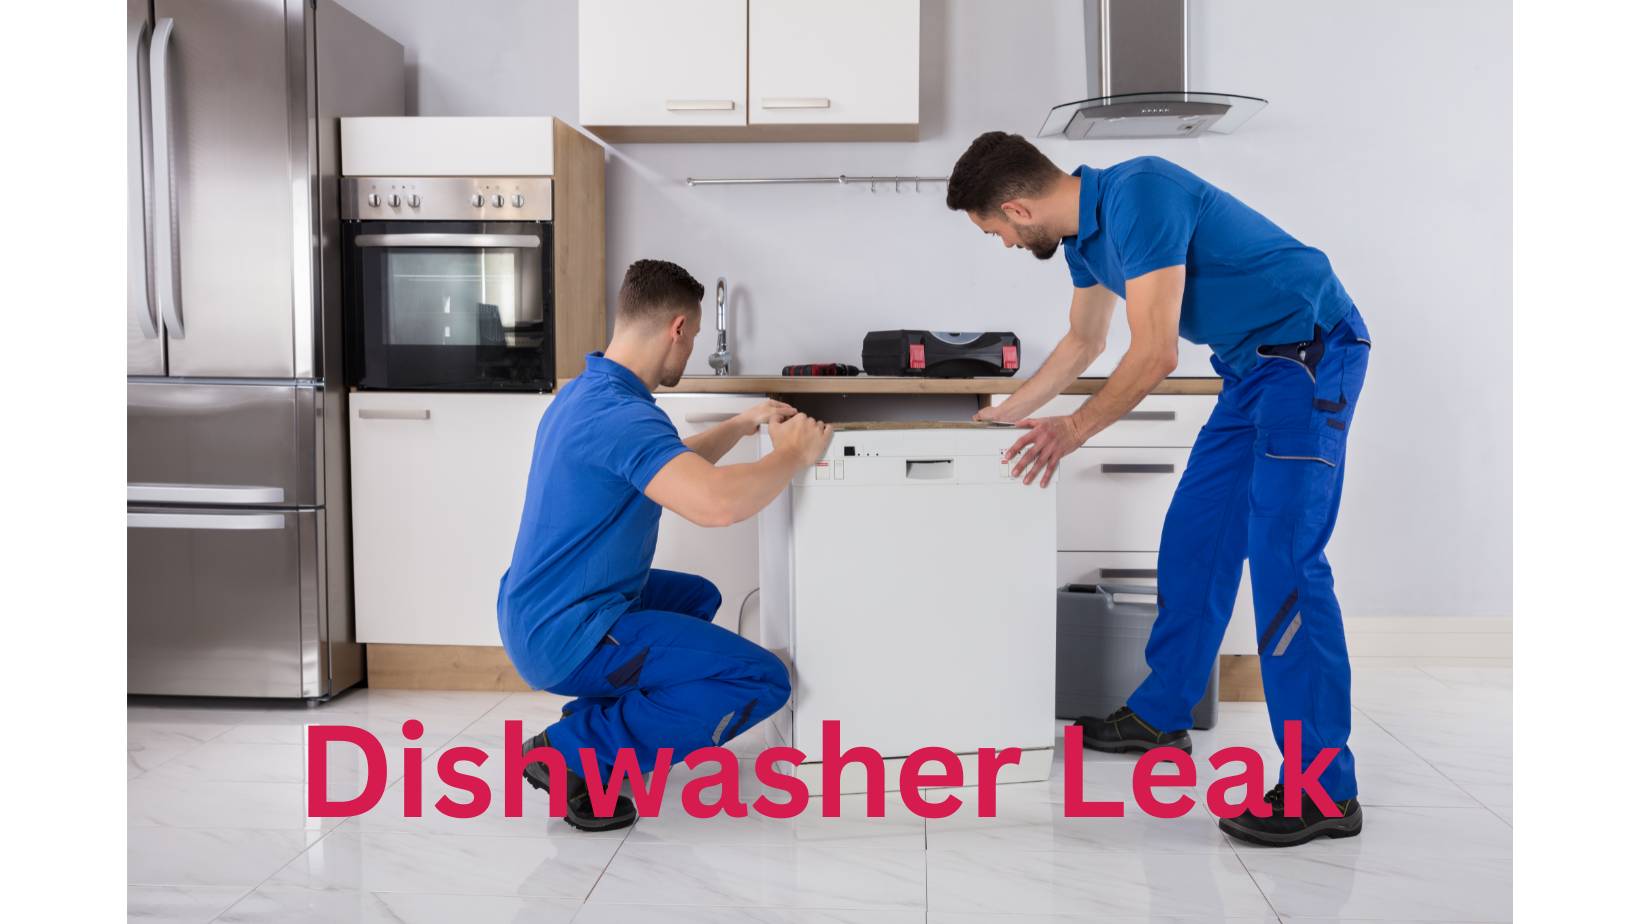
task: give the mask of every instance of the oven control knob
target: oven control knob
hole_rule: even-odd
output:
[[[396,194],[393,194],[389,196],[388,202],[391,207],[396,208],[401,205],[401,200],[400,196]]]
[[[367,203],[372,207],[380,207],[380,199],[379,195],[372,193],[367,196]]]
[[[522,208],[525,203],[524,197],[520,194],[515,194],[512,199],[513,206],[517,208]]]
[[[421,205],[420,195],[412,194],[408,198],[408,205],[412,208],[419,208]]]
[[[474,194],[471,198],[471,203],[474,208],[482,208],[485,203],[485,197],[481,194]]]
[[[505,204],[505,200],[504,196],[500,194],[497,194],[492,197],[491,203],[494,207],[499,208],[503,207]]]

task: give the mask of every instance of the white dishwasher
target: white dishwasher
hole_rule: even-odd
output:
[[[783,495],[760,514],[760,641],[792,665],[793,695],[789,706],[771,719],[771,742],[801,749],[807,757],[796,773],[818,795],[821,781],[822,721],[840,721],[842,749],[869,746],[885,758],[885,788],[897,790],[902,759],[921,747],[943,747],[960,755],[966,785],[976,785],[978,750],[1022,748],[1021,762],[1000,769],[998,782],[1045,780],[1050,774],[1054,746],[1056,477],[1046,489],[1009,478],[1001,457],[1022,430],[970,423],[840,424],[821,461],[796,476]],[[842,776],[842,792],[865,791],[865,769],[850,763]],[[772,450],[766,426],[759,438],[759,455]]]

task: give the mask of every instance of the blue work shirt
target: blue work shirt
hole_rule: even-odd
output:
[[[586,356],[586,370],[559,390],[544,414],[537,431],[524,508],[511,564],[501,580],[497,604],[500,633],[507,653],[523,678],[535,689],[546,689],[569,675],[589,655],[616,619],[631,607],[646,584],[655,550],[662,507],[642,494],[652,477],[675,456],[690,451],[642,381],[627,368],[595,351]]]
[[[1245,376],[1257,362],[1257,346],[1312,340],[1316,324],[1328,331],[1354,307],[1323,252],[1303,244],[1245,204],[1188,171],[1162,158],[1146,155],[1099,170],[1083,166],[1072,173],[1081,177],[1078,233],[1062,240],[1075,287],[1102,285],[1125,298],[1125,281],[1162,268],[1184,264],[1186,277],[1179,335],[1193,343],[1209,345],[1217,357]]]

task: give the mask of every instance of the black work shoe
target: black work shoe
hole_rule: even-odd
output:
[[[1270,817],[1262,818],[1247,810],[1237,817],[1220,819],[1218,825],[1226,834],[1241,840],[1272,847],[1288,847],[1302,844],[1321,836],[1336,838],[1354,837],[1361,833],[1363,820],[1361,804],[1357,798],[1335,802],[1343,817],[1326,817],[1307,793],[1303,795],[1301,817],[1288,818],[1284,814],[1284,786],[1278,783],[1263,799],[1273,807]]]
[[[588,784],[583,777],[566,769],[567,793],[566,791],[567,812],[563,820],[572,827],[584,831],[603,831],[620,829],[632,825],[638,816],[632,800],[623,795],[618,796],[613,816],[606,818],[594,815]],[[532,787],[550,793],[550,771],[546,764],[538,761],[526,765],[522,774]],[[551,747],[544,730],[522,745],[524,754],[537,747]]]
[[[1159,731],[1141,719],[1129,708],[1125,706],[1105,719],[1089,716],[1080,717],[1074,724],[1083,728],[1083,743],[1086,748],[1112,753],[1143,752],[1158,747],[1175,747],[1189,754],[1193,749],[1188,729],[1166,732]]]

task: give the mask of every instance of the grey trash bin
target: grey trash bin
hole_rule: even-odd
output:
[[[1056,713],[1058,717],[1106,716],[1120,709],[1149,673],[1144,655],[1146,644],[1158,615],[1156,586],[1103,584],[1095,585],[1070,584],[1059,589],[1057,608]],[[1195,729],[1211,729],[1217,722],[1220,671],[1215,658],[1205,695],[1192,711]],[[1115,600],[1116,594],[1148,597],[1150,601]]]

